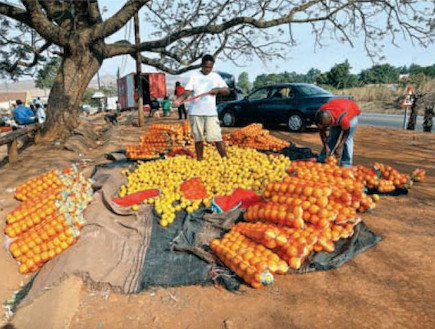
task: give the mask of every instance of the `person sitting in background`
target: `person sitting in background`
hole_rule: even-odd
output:
[[[38,98],[33,100],[33,104],[36,108],[36,104],[39,104],[42,109],[44,106],[41,100],[40,101],[40,97],[36,97]]]
[[[150,103],[150,112],[149,117],[153,117],[154,113],[159,110],[160,106],[160,104],[156,97],[152,97],[152,99]]]
[[[36,117],[36,109],[34,105],[32,104],[30,104],[29,107]]]
[[[31,124],[35,123],[35,116],[31,109],[30,108],[25,106],[19,98],[16,102],[17,105],[13,113],[14,119],[17,123],[18,124],[22,125]]]
[[[45,122],[46,118],[46,114],[44,109],[42,107],[41,103],[37,103],[35,104],[36,112],[36,118],[38,122],[39,123],[41,124]]]
[[[170,115],[171,106],[171,102],[168,97],[169,96],[165,96],[163,102],[162,106],[163,108],[164,116],[166,117]]]

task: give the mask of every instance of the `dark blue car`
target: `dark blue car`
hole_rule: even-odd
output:
[[[286,83],[284,84],[277,84],[261,87],[255,90],[243,99],[237,101],[222,103],[218,105],[218,115],[224,126],[231,126],[256,122],[260,122],[269,125],[273,125],[285,123],[291,131],[301,131],[307,126],[313,124],[315,113],[323,104],[334,98],[347,98],[352,99],[352,96],[340,95],[334,95],[327,91],[317,86],[303,83]]]

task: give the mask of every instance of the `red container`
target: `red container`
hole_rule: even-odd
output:
[[[167,95],[166,82],[166,75],[163,73],[142,73],[143,101],[144,104],[149,104],[153,97],[162,99]],[[137,108],[137,97],[136,88],[137,82],[136,73],[131,73],[123,77],[122,77],[117,80],[118,92],[118,100],[122,110],[127,110]]]

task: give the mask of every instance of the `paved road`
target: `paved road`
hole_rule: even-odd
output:
[[[362,113],[359,119],[359,124],[365,125],[380,126],[402,129],[403,125],[403,119],[404,115],[387,114],[369,113]],[[417,120],[416,131],[422,131],[423,116],[418,116]],[[409,114],[408,117],[409,119]]]

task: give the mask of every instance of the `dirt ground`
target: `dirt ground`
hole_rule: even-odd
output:
[[[210,286],[192,286],[176,288],[155,288],[130,296],[90,289],[75,278],[67,280],[28,306],[19,309],[10,322],[16,329],[35,328],[216,328],[435,328],[435,135],[416,132],[361,126],[356,130],[355,163],[368,165],[374,161],[381,161],[407,173],[416,167],[426,168],[427,180],[413,187],[407,196],[395,197],[382,197],[375,212],[362,216],[372,230],[385,238],[378,245],[359,255],[338,269],[300,275],[277,276],[275,284],[259,291],[244,286],[241,292],[236,294]],[[118,126],[110,145],[90,150],[84,154],[77,154],[49,144],[34,145],[21,152],[19,163],[0,166],[0,228],[4,229],[4,217],[18,202],[13,200],[13,188],[19,183],[53,167],[62,168],[77,160],[87,158],[93,164],[105,161],[102,153],[121,148],[123,144],[136,142],[144,128]],[[16,262],[1,247],[0,254],[0,298],[3,302],[30,277],[18,275]],[[320,144],[317,132],[313,129],[301,134],[290,133],[278,128],[273,134],[302,146],[308,146],[319,152]],[[177,122],[174,118],[152,118],[150,122]],[[95,116],[94,120],[98,125],[103,120]],[[6,323],[3,318],[0,326]]]

